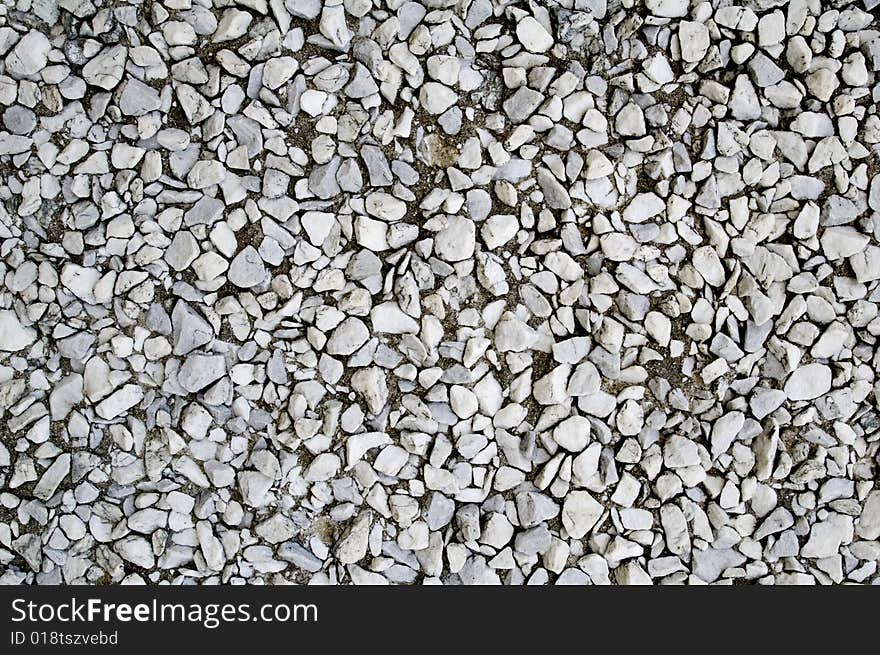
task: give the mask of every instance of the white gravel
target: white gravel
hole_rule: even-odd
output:
[[[279,584],[877,584],[880,555],[880,429],[877,338],[880,333],[880,6],[878,0],[709,2],[658,0],[503,2],[496,0],[276,0],[170,1],[8,0],[0,12],[0,584]]]

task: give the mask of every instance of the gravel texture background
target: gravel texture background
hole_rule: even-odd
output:
[[[515,2],[491,0],[3,0],[0,10],[0,583],[707,584],[876,584],[880,548],[878,303],[880,299],[880,7],[877,0],[574,0]]]

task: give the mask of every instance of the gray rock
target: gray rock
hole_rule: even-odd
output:
[[[262,258],[254,247],[249,245],[239,252],[231,262],[227,276],[230,282],[236,286],[242,288],[250,288],[258,286],[264,282],[268,278],[268,273]]]
[[[191,393],[196,393],[223,377],[226,373],[226,366],[224,358],[218,355],[189,354],[178,371],[178,381],[183,388]]]

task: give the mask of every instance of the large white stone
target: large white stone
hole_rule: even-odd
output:
[[[34,328],[24,326],[19,319],[14,310],[0,310],[0,351],[15,352],[22,350],[26,348],[36,341],[37,333]]]
[[[832,378],[832,371],[827,365],[819,363],[812,363],[800,367],[791,374],[785,384],[784,390],[789,400],[796,401],[816,399],[828,392],[831,388]]]

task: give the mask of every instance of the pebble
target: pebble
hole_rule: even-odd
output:
[[[528,51],[534,53],[542,53],[551,49],[554,45],[554,41],[553,37],[541,23],[532,16],[525,16],[517,23],[516,32],[517,38]]]
[[[178,373],[178,381],[183,388],[192,394],[200,391],[210,384],[224,376],[226,372],[225,361],[222,356],[216,355],[191,354],[187,356]]]
[[[47,66],[49,53],[52,47],[48,38],[42,32],[31,30],[21,37],[5,58],[6,72],[16,79],[29,78],[34,76]]]
[[[434,244],[436,255],[441,259],[448,262],[456,262],[472,258],[476,244],[476,228],[474,222],[464,217],[451,217],[445,227],[438,232]]]
[[[453,90],[442,84],[435,82],[427,82],[421,88],[419,94],[420,101],[424,108],[428,113],[436,115],[444,113],[457,102],[458,96]]]
[[[585,417],[579,416],[573,416],[566,419],[554,428],[553,433],[553,439],[563,448],[572,452],[580,452],[587,446],[590,440],[591,427],[589,421]]]
[[[82,70],[83,78],[87,84],[109,91],[114,89],[122,80],[124,73],[124,69],[127,58],[127,50],[125,46],[117,45],[104,49],[86,63]]]
[[[143,399],[144,395],[143,389],[136,385],[132,384],[128,384],[119,389],[103,400],[94,408],[96,412],[102,419],[110,420],[115,418],[135,406]]]
[[[37,333],[35,329],[24,326],[14,310],[0,310],[0,350],[8,352],[15,352],[23,350],[33,344],[37,339]]]
[[[645,7],[652,15],[667,18],[679,18],[687,15],[688,5],[687,0],[646,0]]]
[[[786,381],[784,389],[787,398],[794,401],[813,400],[825,394],[832,388],[832,372],[828,366],[820,363],[812,363],[800,367],[793,372]]]
[[[679,24],[679,39],[681,46],[681,54],[682,58],[685,62],[694,63],[702,60],[709,48],[710,44],[710,38],[708,29],[703,23],[692,21],[681,21]]]
[[[229,265],[228,278],[231,283],[241,288],[249,288],[257,286],[265,280],[267,273],[263,260],[257,250],[252,246],[247,246],[239,252]]]

